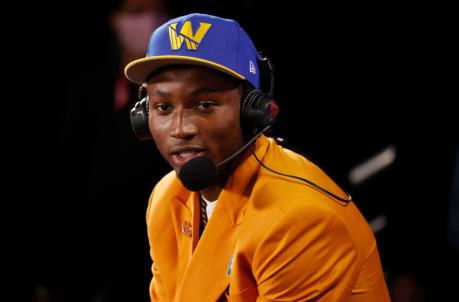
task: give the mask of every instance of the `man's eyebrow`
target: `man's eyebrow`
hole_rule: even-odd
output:
[[[197,95],[205,93],[209,93],[222,91],[224,89],[218,88],[214,88],[206,86],[204,87],[198,88],[191,92],[192,95]]]
[[[192,95],[198,95],[206,93],[211,93],[223,91],[227,89],[228,88],[222,87],[213,87],[205,86],[196,89],[191,92]],[[166,97],[171,96],[171,92],[160,90],[162,89],[155,89],[152,93],[152,94],[157,96]]]
[[[170,92],[159,90],[161,89],[155,89],[153,92],[153,94],[158,96],[165,97],[170,96],[171,94]]]

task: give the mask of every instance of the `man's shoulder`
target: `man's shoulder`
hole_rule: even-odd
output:
[[[349,196],[339,187],[335,181],[331,178],[317,165],[309,159],[291,150],[275,144],[266,155],[264,162],[264,166],[260,168],[254,192],[256,197],[277,202],[284,205],[285,207],[310,206],[315,207],[319,201],[325,204],[325,208],[332,206],[338,201],[333,195],[338,196],[344,200]]]
[[[282,212],[291,210],[306,209],[309,211],[320,211],[324,210],[327,211],[335,206],[336,201],[309,185],[299,180],[281,176],[280,177],[269,175],[264,177],[260,177],[255,186],[250,198],[257,208],[264,207],[276,207]]]

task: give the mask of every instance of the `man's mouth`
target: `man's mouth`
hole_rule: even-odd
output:
[[[184,164],[188,161],[196,157],[204,155],[204,149],[198,148],[193,148],[187,149],[189,148],[184,148],[184,149],[171,152],[172,158],[173,161],[175,165],[180,166]]]

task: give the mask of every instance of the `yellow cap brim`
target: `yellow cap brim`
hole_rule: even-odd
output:
[[[245,81],[245,77],[238,73],[224,66],[214,62],[194,57],[180,56],[174,56],[168,55],[166,56],[156,56],[143,58],[132,61],[124,68],[125,75],[129,80],[140,85],[147,80],[147,77],[154,71],[164,66],[171,65],[176,65],[183,64],[203,66],[218,70]]]

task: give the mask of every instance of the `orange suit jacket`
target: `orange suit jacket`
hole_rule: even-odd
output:
[[[245,158],[230,177],[220,195],[212,216],[199,239],[199,193],[193,193],[184,188],[174,172],[169,173],[155,187],[150,198],[147,214],[148,235],[151,249],[153,279],[150,286],[151,301],[184,302],[249,301],[330,301],[375,302],[390,301],[380,262],[376,241],[369,226],[353,202],[346,204],[333,199],[301,181],[277,175],[262,168],[251,154]],[[265,165],[277,171],[304,177],[344,198],[346,197],[336,184],[318,167],[303,157],[278,145],[273,139],[262,136],[256,141],[255,152]]]

